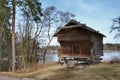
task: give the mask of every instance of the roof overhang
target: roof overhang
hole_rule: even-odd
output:
[[[88,27],[84,24],[77,24],[79,25],[74,25],[62,27],[59,27],[58,30],[54,35],[54,36],[58,36],[56,35],[62,30],[67,29],[78,28],[82,28],[87,30],[93,33],[95,33],[104,37],[106,37],[106,36],[98,31],[95,30],[89,27]]]

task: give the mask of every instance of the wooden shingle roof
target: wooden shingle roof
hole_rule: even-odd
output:
[[[98,31],[96,31],[96,30],[89,27],[85,24],[83,24],[74,20],[72,20],[63,27],[59,27],[59,29],[54,35],[54,36],[58,36],[57,35],[60,31],[64,29],[77,28],[82,28],[87,30],[93,33],[100,35],[104,37],[107,37]]]

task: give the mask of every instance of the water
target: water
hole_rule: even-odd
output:
[[[114,52],[116,51],[112,52],[104,52],[104,56],[101,56],[102,60],[103,58],[102,62],[107,62],[111,60],[113,58],[120,58],[120,52]],[[46,62],[57,62],[59,57],[58,58],[58,53],[53,53],[55,54],[46,54]]]
[[[110,51],[112,52],[104,52],[104,56],[100,57],[104,60],[101,61],[106,62],[107,62],[111,60],[113,58],[120,58],[120,52]]]
[[[46,58],[45,56],[46,60],[45,58],[46,62],[57,62],[58,60],[58,53],[46,53]],[[39,55],[39,62],[40,64],[43,63],[43,56],[39,54],[38,57]]]
[[[55,54],[47,54],[46,57],[46,61],[49,62],[54,62],[58,61],[58,53],[53,53]]]

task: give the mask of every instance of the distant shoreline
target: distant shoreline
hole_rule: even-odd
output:
[[[107,53],[112,52],[120,52],[120,50],[103,50],[103,52],[109,52]]]

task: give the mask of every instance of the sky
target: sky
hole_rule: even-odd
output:
[[[114,32],[110,33],[110,28],[112,24],[112,20],[117,17],[120,16],[120,0],[40,0],[42,4],[42,7],[45,8],[51,6],[55,6],[58,10],[63,11],[68,11],[76,15],[76,16],[77,17],[73,18],[79,22],[84,23],[88,26],[98,31],[99,31],[105,35],[107,36],[103,39],[103,43],[120,43],[120,38],[118,38],[114,39],[115,33],[117,32]]]

